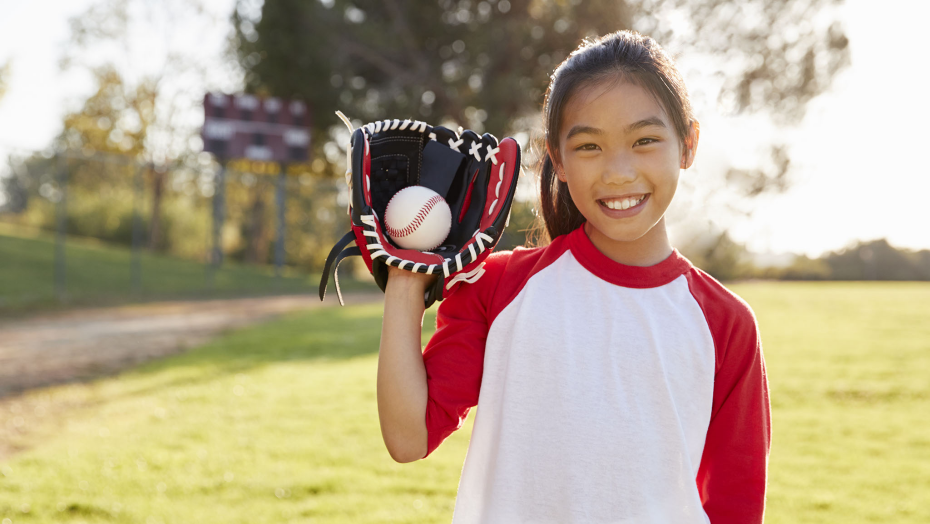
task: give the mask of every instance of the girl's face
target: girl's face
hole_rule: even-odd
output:
[[[564,111],[559,137],[560,142],[556,167],[559,179],[567,184],[573,202],[587,220],[586,230],[594,245],[611,258],[646,262],[638,265],[650,265],[660,261],[671,252],[663,217],[676,191],[680,169],[690,166],[697,140],[696,125],[684,149],[670,120],[660,104],[650,93],[638,85],[623,82],[599,84],[580,89],[570,100]]]

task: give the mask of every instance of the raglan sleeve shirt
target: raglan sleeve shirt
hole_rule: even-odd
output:
[[[453,522],[628,522],[742,524],[763,522],[768,453],[771,436],[769,398],[759,332],[753,312],[745,302],[676,252],[665,261],[650,268],[623,266],[600,254],[580,228],[542,248],[492,254],[485,263],[486,274],[474,284],[461,286],[439,306],[436,331],[423,352],[428,384],[426,419],[428,437],[427,456],[463,424],[471,407],[479,408],[459,486]]]
[[[489,327],[489,307],[494,289],[503,272],[509,253],[493,253],[484,264],[485,274],[475,284],[459,286],[451,297],[441,302],[437,312],[436,330],[424,350],[424,362],[427,374],[428,394],[426,421],[428,432],[427,457],[450,435],[462,426],[470,409],[477,405],[482,375],[485,343]]]
[[[693,270],[688,279],[693,293],[705,314],[714,339],[716,360],[712,412],[697,480],[704,508],[713,524],[742,523],[761,523],[763,519],[768,460],[771,437],[770,400],[760,335],[755,317],[750,306],[698,270]]]

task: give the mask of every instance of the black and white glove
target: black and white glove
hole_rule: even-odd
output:
[[[339,263],[347,256],[360,255],[381,289],[387,287],[388,265],[419,273],[439,276],[424,298],[427,307],[446,296],[458,285],[475,282],[484,273],[483,261],[495,246],[508,223],[519,174],[521,157],[518,143],[510,137],[499,141],[491,134],[479,135],[472,131],[459,128],[458,132],[439,126],[434,127],[420,121],[395,119],[369,123],[353,131],[348,149],[348,164],[346,179],[350,189],[350,206],[351,230],[334,247],[327,258],[320,286],[320,296],[323,300],[332,267],[340,303],[343,303],[336,273]],[[398,191],[412,185],[425,186],[442,196],[450,207],[452,218],[451,231],[441,245],[427,252],[400,248],[387,236],[384,221],[386,205]],[[345,247],[354,240],[355,246]]]

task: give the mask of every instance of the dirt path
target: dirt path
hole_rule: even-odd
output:
[[[27,391],[53,385],[86,380],[112,374],[149,360],[179,353],[203,343],[228,330],[262,322],[291,311],[339,305],[331,296],[322,304],[317,296],[299,295],[221,300],[164,302],[116,307],[72,310],[22,319],[0,321],[0,462],[32,445],[32,428],[37,422],[53,420],[83,405],[87,399],[76,398],[49,402],[37,395],[21,394]],[[381,300],[382,294],[346,294],[347,305]]]
[[[0,399],[30,389],[110,374],[152,359],[180,352],[203,343],[226,330],[260,322],[290,311],[313,308],[334,303],[329,300],[322,304],[316,296],[299,295],[221,300],[165,302],[96,309],[81,309],[31,318],[0,322]],[[378,298],[372,294],[347,297],[347,303],[357,303]]]

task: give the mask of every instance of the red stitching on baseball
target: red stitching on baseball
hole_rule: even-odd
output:
[[[393,238],[400,238],[408,235],[414,232],[422,223],[433,207],[441,201],[442,197],[438,195],[435,195],[427,201],[414,218],[407,226],[399,230],[395,229],[389,225],[386,225],[388,234]]]

